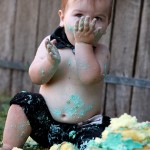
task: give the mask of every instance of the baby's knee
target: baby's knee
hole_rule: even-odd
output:
[[[7,118],[7,123],[12,124],[12,122],[16,124],[22,124],[20,123],[25,124],[27,125],[25,126],[30,126],[30,124],[26,115],[22,107],[18,105],[14,104],[12,104],[9,109],[8,111]]]
[[[24,114],[24,112],[21,106],[16,104],[12,104],[9,109],[9,112],[14,114],[19,115]]]

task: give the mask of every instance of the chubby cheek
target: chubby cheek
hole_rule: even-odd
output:
[[[68,39],[70,43],[74,45],[74,33],[73,35],[74,29],[74,25],[66,24],[65,27],[65,32]]]
[[[70,17],[70,19],[65,22],[65,27],[66,31],[71,32],[73,33],[74,31],[74,27],[77,21],[78,20],[80,20],[78,18],[74,17]]]
[[[74,25],[72,24],[66,24],[66,31],[68,32],[72,32],[73,34],[74,30]]]

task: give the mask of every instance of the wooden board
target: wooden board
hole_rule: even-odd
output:
[[[140,29],[140,35],[137,54],[136,63],[135,77],[139,78],[150,79],[150,2],[149,0],[145,0],[144,2],[142,16],[141,24]],[[131,109],[131,114],[137,116],[137,118],[141,121],[143,121],[150,120],[149,109],[150,111],[150,89],[144,88],[138,88],[134,87],[133,91],[133,95]]]
[[[43,0],[45,1],[41,1],[39,9],[39,19],[38,30],[37,39],[38,43],[37,41],[37,47],[40,44],[43,39],[44,38],[48,35],[50,35],[59,24],[59,22],[58,11],[60,7],[60,0]]]
[[[36,49],[37,49],[37,39],[38,33],[39,15],[40,11],[39,13],[40,4],[41,0],[33,0],[35,1],[31,1],[30,8],[30,14],[32,11],[31,21],[29,25],[30,31],[31,36],[28,42],[29,44],[29,46],[27,50],[24,55],[24,63],[31,64],[32,61],[34,57]],[[29,91],[33,91],[33,83],[32,83],[28,73],[29,72],[25,73],[24,72],[23,79],[23,89],[27,89]]]
[[[136,45],[138,32],[139,18],[141,1],[139,0],[116,0],[116,5],[115,16],[113,32],[111,44],[112,45],[111,50],[111,57],[110,74],[118,76],[128,77],[132,77],[132,74],[134,66],[134,60]],[[126,86],[122,85],[108,85],[106,99],[106,103],[105,114],[111,116],[111,117],[118,116],[125,112],[129,113],[131,94],[131,87]]]
[[[112,25],[111,23],[108,27],[106,34],[102,37],[101,42],[103,44],[107,46],[108,48],[109,50],[110,48],[110,43],[111,31],[112,27],[111,29]],[[103,94],[101,100],[102,100],[101,105],[102,103],[101,108],[101,113],[104,114],[105,112],[104,113],[105,109],[105,100],[106,90],[107,84],[104,83]]]
[[[38,13],[39,4],[39,0],[28,0],[22,1],[18,0],[17,3],[17,7],[16,11],[17,13],[16,18],[15,29],[15,33],[14,44],[15,44],[14,48],[13,61],[16,61],[26,63],[31,63],[31,62],[33,59],[35,51],[36,45],[36,40]],[[22,90],[31,90],[32,86],[31,80],[29,78],[28,73],[16,71],[14,69],[12,76],[12,95],[13,95]]]
[[[102,44],[106,45],[110,52],[111,50],[111,39],[113,30],[115,15],[114,17],[115,7],[116,9],[115,4],[116,1],[114,0],[113,3],[114,1],[112,9],[111,20],[109,26],[107,28],[106,33],[103,37],[102,35],[101,42]],[[106,99],[107,89],[107,85],[108,84],[104,83],[103,93],[102,98],[101,113],[105,115],[105,111]],[[108,72],[109,74],[109,71]]]
[[[16,6],[16,0],[1,0],[0,3],[0,53],[1,51],[0,58],[2,60],[6,60],[10,61],[12,60],[14,45],[14,32],[15,34],[14,27],[15,22]],[[9,95],[10,94],[11,84],[11,71],[8,69],[1,69],[0,67],[0,94],[5,94]]]

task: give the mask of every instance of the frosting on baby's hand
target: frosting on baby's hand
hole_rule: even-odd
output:
[[[49,39],[46,39],[45,44],[45,46],[52,60],[57,63],[60,63],[61,59],[61,57],[58,50],[54,44],[55,40],[50,41]]]
[[[103,27],[100,27],[96,28],[95,25],[97,20],[96,19],[95,17],[92,21],[90,21],[90,17],[88,16],[85,17],[81,17],[81,19],[77,21],[74,28],[74,32],[75,42],[78,43],[82,42],[85,43],[90,44],[94,46],[95,46],[100,39],[103,34],[105,33],[102,28]]]

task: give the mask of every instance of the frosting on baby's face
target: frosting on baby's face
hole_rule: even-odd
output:
[[[81,0],[83,1],[77,0],[68,0],[65,10],[65,11],[60,10],[59,12],[60,20],[60,26],[64,26],[65,30],[65,32],[70,43],[74,45],[75,43],[74,37],[73,34],[74,26],[77,20],[78,20],[83,16],[89,16],[90,18],[90,20],[93,20],[95,18],[97,19],[95,27],[98,28],[98,27],[102,27],[105,32],[109,23],[110,15],[110,0],[97,0],[93,1],[89,0]]]

